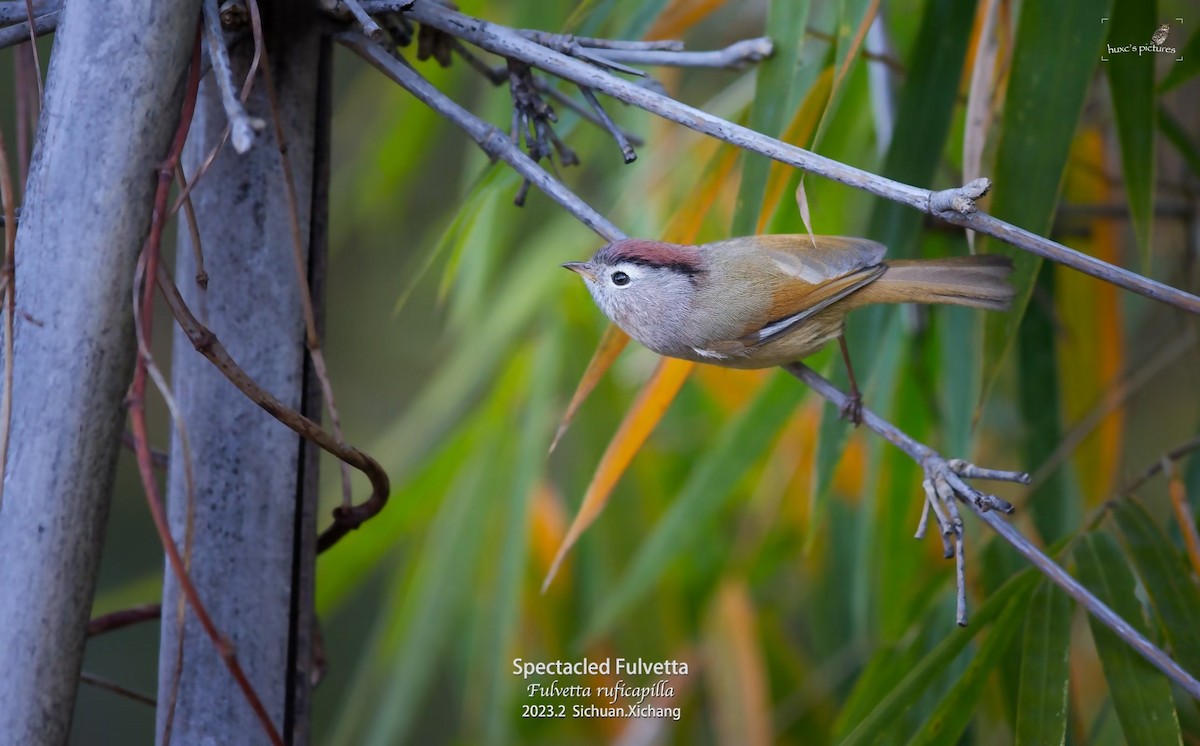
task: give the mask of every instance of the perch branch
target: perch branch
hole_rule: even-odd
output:
[[[950,222],[994,237],[1039,256],[1046,258],[1126,289],[1195,314],[1200,314],[1200,297],[1191,294],[1099,260],[981,212],[975,209],[974,200],[986,192],[989,183],[983,178],[961,188],[936,192],[908,185],[858,169],[783,142],[682,103],[539,44],[506,27],[470,17],[428,0],[416,0],[408,14],[412,19],[504,57],[516,59],[551,74],[592,89],[738,147],[894,201]]]
[[[1200,683],[1129,625],[998,515],[996,511],[1009,512],[1012,508],[1006,502],[968,486],[963,479],[986,478],[1028,483],[1028,474],[982,469],[957,459],[947,459],[865,408],[862,419],[872,430],[899,447],[922,466],[928,483],[926,504],[936,515],[950,556],[956,556],[959,578],[960,622],[964,600],[961,576],[961,522],[957,517],[956,501],[962,501],[1028,560],[1146,658],[1194,696],[1200,698]],[[624,237],[624,233],[534,163],[497,129],[450,100],[415,71],[360,34],[341,34],[337,39],[463,130],[491,157],[503,160],[605,240],[613,241]],[[802,380],[835,406],[843,406],[847,397],[809,367],[798,363],[788,367],[788,371]],[[928,512],[923,511],[923,524],[928,518]],[[951,547],[951,537],[957,546]]]
[[[767,58],[773,53],[773,44],[769,36],[738,41],[721,50],[703,51],[623,49],[619,48],[597,48],[591,53],[610,61],[649,66],[698,67],[724,69],[739,69]]]

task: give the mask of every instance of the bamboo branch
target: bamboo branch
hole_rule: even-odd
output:
[[[973,200],[987,191],[987,180],[978,180],[959,191],[937,192],[904,184],[836,161],[783,142],[682,103],[532,41],[512,29],[467,16],[429,0],[416,0],[407,17],[504,57],[516,59],[551,74],[595,90],[715,138],[781,162],[903,204],[946,221],[999,239],[1030,253],[1046,258],[1126,289],[1195,314],[1200,314],[1200,297],[1191,294],[1102,261],[976,210]],[[370,13],[377,3],[367,2],[363,5]]]
[[[950,555],[956,557],[960,624],[965,618],[965,597],[962,570],[961,522],[954,503],[963,502],[1017,551],[1149,661],[1195,697],[1200,698],[1200,683],[1116,614],[996,513],[1013,510],[1006,502],[968,486],[964,479],[998,479],[1028,484],[1028,474],[983,469],[957,459],[947,459],[929,447],[917,441],[871,411],[863,409],[863,421],[870,429],[894,444],[920,464],[926,475],[927,506],[935,513]],[[500,131],[449,99],[409,66],[391,56],[386,50],[357,33],[340,34],[337,39],[465,132],[491,157],[501,159],[604,239],[611,241],[625,237],[623,232],[533,162]],[[837,407],[846,404],[846,396],[816,372],[799,362],[785,368]],[[921,534],[929,512],[923,511]]]

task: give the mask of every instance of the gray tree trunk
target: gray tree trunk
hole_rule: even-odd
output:
[[[177,330],[174,340],[173,385],[189,435],[195,486],[190,574],[214,622],[232,642],[238,658],[275,725],[289,743],[307,743],[316,490],[315,451],[235,389]],[[212,330],[251,377],[286,404],[319,420],[312,377],[306,369],[303,319],[279,150],[270,124],[247,154],[239,155],[227,144],[193,194],[209,285],[199,289],[187,226],[180,227],[175,280],[193,311]],[[318,106],[319,83],[327,71],[328,48],[318,35],[314,4],[262,3],[269,50],[294,177],[310,275],[319,283],[323,269],[325,200],[322,176],[313,172],[328,161],[324,156],[327,107]],[[157,739],[181,743],[265,743],[262,727],[192,612],[182,610],[180,590],[168,567],[164,591],[159,673]],[[185,171],[191,176],[218,140],[227,122],[212,76],[202,82],[196,115],[184,155]],[[174,537],[182,549],[188,523],[182,449],[174,438],[168,482],[169,513]],[[261,73],[246,107],[251,114],[270,122],[270,110]],[[233,51],[235,78],[244,79],[254,47],[244,43]],[[313,300],[320,309],[320,287]]]
[[[198,15],[199,0],[169,3],[141,0],[97,4],[66,2],[51,56],[44,105],[16,243],[16,316],[11,444],[0,513],[0,679],[0,741],[16,744],[61,744],[67,741],[124,416],[122,402],[134,361],[131,297],[134,262],[148,231],[157,163],[164,157],[177,122]]]

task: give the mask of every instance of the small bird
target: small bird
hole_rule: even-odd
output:
[[[1006,280],[1012,264],[1005,256],[977,255],[925,260],[884,260],[885,245],[861,238],[797,234],[740,237],[697,246],[631,238],[615,241],[600,248],[588,262],[568,262],[562,266],[580,275],[597,304],[610,320],[646,347],[662,355],[731,368],[756,369],[791,363],[810,355],[835,338],[839,339],[851,386],[851,396],[842,414],[856,424],[861,422],[861,398],[843,335],[846,314],[856,308],[877,303],[939,303],[1005,311],[1015,292]]]

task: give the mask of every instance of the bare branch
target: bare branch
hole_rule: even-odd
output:
[[[28,21],[0,28],[0,50],[18,44],[30,41],[31,36],[38,37],[54,32],[57,28],[60,15],[60,11],[52,11],[34,18],[32,32]]]
[[[541,168],[515,145],[504,132],[477,117],[445,96],[409,65],[397,59],[379,45],[372,42],[361,34],[348,32],[338,35],[337,40],[360,56],[411,93],[418,99],[462,129],[492,158],[503,160],[522,176],[567,209],[593,231],[609,240],[616,240],[624,235],[613,223],[584,203],[562,184]]]
[[[214,73],[231,131],[231,141],[236,152],[243,155],[252,147],[256,133],[266,125],[262,120],[250,117],[244,107],[235,87],[228,49],[225,44],[222,28],[222,21],[216,0],[203,0],[203,11],[206,42]]]
[[[408,15],[414,20],[460,38],[492,53],[521,61],[562,78],[590,88],[736,146],[911,207],[949,222],[992,236],[1034,254],[1191,313],[1200,314],[1200,297],[1196,296],[1107,263],[973,209],[971,194],[987,191],[974,182],[963,189],[939,193],[894,181],[838,162],[743,127],[607,73],[598,68],[531,41],[511,29],[461,14],[429,0],[416,0]],[[369,2],[364,5],[369,10],[376,6]]]
[[[611,48],[596,51],[592,53],[610,61],[649,66],[694,67],[740,69],[763,60],[773,54],[773,43],[769,36],[738,41],[721,50],[692,52],[675,50],[646,50]]]

